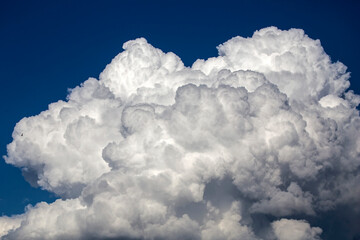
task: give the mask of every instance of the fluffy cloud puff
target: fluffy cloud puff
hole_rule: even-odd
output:
[[[321,229],[317,227],[312,227],[312,229],[308,223],[304,221],[294,220],[285,219],[281,219],[281,220],[273,222],[272,225],[273,228],[276,236],[279,240],[315,240],[319,239],[318,235],[321,234],[322,230]]]
[[[255,32],[251,38],[236,37],[219,46],[219,56],[205,60],[197,60],[192,67],[186,67],[175,54],[162,52],[142,38],[125,43],[123,52],[116,56],[101,74],[99,80],[92,78],[70,91],[67,100],[50,104],[49,109],[36,116],[22,119],[15,128],[5,161],[22,169],[24,176],[31,184],[55,193],[62,198],[50,204],[41,202],[34,206],[28,206],[25,213],[17,216],[0,218],[0,233],[4,239],[223,239],[319,239],[323,229],[310,226],[309,220],[342,206],[352,206],[359,215],[360,119],[356,107],[360,101],[360,97],[347,89],[349,85],[349,74],[341,62],[332,63],[318,40],[312,40],[299,29],[284,31],[271,27]]]

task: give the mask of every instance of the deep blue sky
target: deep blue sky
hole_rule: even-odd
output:
[[[170,1],[27,1],[2,0],[0,4],[0,78],[1,82],[0,155],[6,155],[6,146],[11,140],[11,133],[16,123],[23,117],[34,115],[46,109],[48,104],[66,97],[68,88],[74,88],[89,77],[97,77],[111,59],[120,52],[125,41],[139,37],[144,37],[153,45],[165,51],[171,51],[179,56],[188,67],[198,58],[209,58],[217,55],[216,46],[237,35],[251,36],[254,31],[267,26],[276,26],[281,29],[302,28],[311,38],[320,39],[325,50],[335,61],[339,60],[348,66],[348,70],[352,73],[351,88],[360,94],[360,63],[358,59],[360,54],[360,6],[359,1],[261,1],[257,0],[237,1]],[[1,158],[0,165],[0,215],[21,214],[28,203],[34,204],[39,201],[53,201],[56,197],[46,192],[32,188],[23,178],[19,169],[6,165]]]

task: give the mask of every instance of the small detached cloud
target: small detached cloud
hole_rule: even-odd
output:
[[[273,222],[272,225],[273,228],[276,236],[279,240],[316,240],[320,239],[318,235],[322,233],[322,231],[320,228],[316,227],[310,227],[309,223],[305,221],[297,220],[285,219],[281,219],[281,220]]]
[[[100,75],[99,80],[91,78],[72,90],[66,100],[50,104],[49,109],[35,116],[22,119],[15,127],[5,161],[22,169],[24,177],[32,184],[54,193],[61,198],[50,204],[42,202],[27,208],[24,214],[11,217],[0,217],[0,236],[4,239],[218,239],[320,239],[325,229],[310,225],[311,219],[321,219],[328,212],[336,212],[339,206],[348,206],[354,209],[353,214],[359,216],[360,168],[360,120],[357,108],[360,97],[351,91],[346,91],[350,84],[346,67],[340,62],[332,63],[318,40],[312,40],[299,29],[282,30],[270,27],[255,32],[251,38],[236,37],[218,46],[219,56],[205,60],[199,59],[190,67],[185,67],[180,58],[173,53],[164,53],[141,38],[124,43],[123,52],[116,56]]]

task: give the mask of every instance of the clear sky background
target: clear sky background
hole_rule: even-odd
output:
[[[122,43],[138,37],[145,37],[150,44],[165,51],[172,51],[180,57],[186,66],[191,66],[196,59],[217,56],[216,46],[235,36],[251,36],[254,31],[269,26],[276,26],[281,29],[302,28],[312,39],[320,39],[323,47],[333,60],[343,62],[351,73],[351,87],[356,93],[360,94],[360,65],[359,61],[360,49],[360,1],[262,1],[257,0],[241,1],[110,1],[23,1],[5,0],[0,2],[0,73],[1,87],[0,100],[1,104],[0,131],[0,154],[6,156],[6,145],[12,141],[11,134],[16,123],[23,117],[35,115],[47,109],[48,104],[66,98],[68,88],[73,88],[90,77],[97,77],[112,58],[122,51]],[[0,165],[0,214],[9,215],[22,213],[26,204],[34,204],[40,201],[53,202],[57,197],[47,192],[33,188],[24,180],[19,169],[8,165],[1,158]]]

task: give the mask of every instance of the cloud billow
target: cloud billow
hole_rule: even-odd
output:
[[[116,56],[100,75],[99,80],[91,78],[69,92],[67,100],[50,104],[49,109],[36,116],[22,119],[15,128],[5,161],[22,169],[25,177],[31,184],[55,193],[61,198],[50,204],[42,202],[26,208],[25,214],[0,218],[0,233],[3,239],[214,239],[318,239],[328,230],[309,224],[317,217],[321,223],[321,216],[342,206],[352,207],[354,216],[359,216],[360,206],[360,120],[357,108],[360,97],[348,89],[350,76],[342,62],[333,63],[322,47],[319,40],[312,40],[299,29],[282,30],[270,27],[255,32],[251,38],[236,37],[220,45],[218,57],[195,61],[192,67],[185,67],[180,58],[173,53],[164,53],[141,38],[125,43],[123,52]]]

